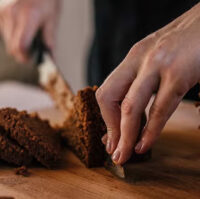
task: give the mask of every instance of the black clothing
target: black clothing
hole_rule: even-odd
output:
[[[94,0],[95,18],[95,34],[88,61],[88,68],[87,73],[89,85],[100,85],[108,75],[123,59],[134,44],[149,34],[168,24],[170,22],[199,2],[198,0]],[[197,87],[188,95],[194,99],[197,99]]]

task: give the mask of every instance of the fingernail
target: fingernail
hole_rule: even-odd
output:
[[[111,153],[111,142],[108,138],[106,145],[106,151],[109,153]]]
[[[120,157],[120,152],[121,151],[117,150],[113,153],[112,158],[113,162],[116,164],[117,164]]]
[[[136,145],[135,150],[136,152],[140,152],[142,148],[143,144],[144,143],[140,142]]]

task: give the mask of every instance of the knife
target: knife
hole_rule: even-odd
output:
[[[112,161],[111,156],[108,155],[105,164],[105,168],[109,171],[114,175],[121,179],[123,179],[126,181],[130,182],[134,182],[138,180],[139,176],[136,170],[139,170],[136,168],[140,167],[141,164],[143,164],[151,159],[151,156],[152,152],[150,149],[149,151],[142,155],[137,155],[139,154],[134,153],[131,157],[125,164],[121,165],[117,165]]]
[[[30,57],[33,57],[33,61],[36,66],[37,66],[39,75],[39,84],[48,92],[55,102],[57,106],[64,114],[67,117],[73,107],[73,99],[74,95],[69,85],[64,79],[60,73],[57,66],[52,58],[50,51],[44,44],[41,38],[42,38],[42,34],[41,30],[39,30],[34,39],[31,46],[29,51]],[[13,4],[17,1],[15,0],[0,0],[0,9],[4,9],[4,8]]]
[[[117,165],[114,163],[113,162],[110,155],[107,155],[105,163],[105,165],[104,165],[106,169],[116,176],[121,179],[123,179],[128,182],[136,182],[140,177],[137,172],[138,169],[136,168],[140,167],[141,164],[144,164],[151,159],[152,151],[151,149],[146,152],[147,153],[141,154],[137,154],[134,151],[131,157],[125,164],[121,165]],[[145,127],[146,121],[146,116],[147,115],[143,114],[142,119],[139,135],[137,141],[140,139],[142,132],[144,125]]]
[[[69,85],[64,79],[59,70],[59,68],[56,64],[51,55],[50,51],[44,44],[41,38],[41,31],[39,31],[32,43],[29,54],[33,57],[34,57],[35,63],[38,69],[39,78],[38,79],[39,85],[49,93],[52,98],[55,102],[57,106],[63,113],[66,117],[67,117],[73,107],[73,99],[74,95]]]

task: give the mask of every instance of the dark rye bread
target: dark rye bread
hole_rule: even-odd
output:
[[[4,129],[2,128],[0,128],[0,159],[1,159],[9,163],[11,163],[19,166],[24,165],[28,165],[31,163],[32,159],[32,158],[26,149],[22,148],[17,142],[7,137]]]
[[[62,135],[65,140],[67,144],[74,152],[87,167],[92,167],[103,166],[105,158],[105,154],[104,146],[101,141],[101,137],[106,133],[106,128],[101,116],[99,108],[96,101],[95,94],[97,87],[88,87],[83,90],[80,90],[74,98],[74,107],[69,118],[64,125],[65,130],[63,131]]]
[[[63,137],[67,144],[74,152],[87,167],[97,167],[104,166],[106,155],[107,154],[101,140],[102,136],[106,133],[106,126],[102,118],[99,107],[96,100],[95,93],[98,87],[94,86],[93,88],[89,87],[82,90],[78,91],[78,94],[74,98],[74,108],[71,113],[69,118],[67,120],[64,125],[64,129],[62,133],[62,137]],[[134,152],[132,156],[128,162],[138,162],[148,160],[151,156],[151,149],[146,154],[139,155]],[[141,124],[140,134],[146,122],[146,117],[143,113]]]
[[[20,112],[15,109],[9,108],[4,109],[0,109],[0,126],[4,128],[7,136],[14,140],[21,146],[26,149],[29,153],[45,166],[49,168],[54,167],[60,158],[60,152],[61,148],[60,143],[60,138],[56,130],[51,127],[47,121],[41,120],[36,114],[35,116],[27,114],[26,110]]]

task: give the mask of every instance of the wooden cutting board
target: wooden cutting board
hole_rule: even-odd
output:
[[[135,198],[143,199],[148,198],[178,198],[182,199],[187,198],[200,198],[200,130],[197,129],[200,122],[200,117],[195,107],[191,104],[184,102],[179,106],[177,111],[170,120],[163,132],[161,137],[156,144],[153,150],[153,158],[150,162],[137,165],[135,172],[137,179],[134,183],[129,184],[113,176],[103,168],[88,169],[69,151],[64,152],[65,156],[62,165],[59,170],[50,170],[40,167],[30,169],[31,173],[30,177],[15,176],[14,169],[0,162],[0,196],[12,196],[16,199],[64,199],[68,198],[73,199],[91,199],[112,198],[116,199]],[[42,117],[51,117],[51,121],[54,123],[63,119],[59,113],[52,109],[40,111]]]

